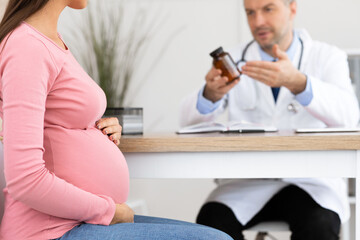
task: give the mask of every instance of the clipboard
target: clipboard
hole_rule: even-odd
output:
[[[354,127],[356,128],[301,128],[295,129],[295,132],[298,133],[328,133],[345,132],[360,132],[360,128],[358,127]]]

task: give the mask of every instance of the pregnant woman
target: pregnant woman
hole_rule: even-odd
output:
[[[136,240],[155,239],[209,239],[230,240],[229,236],[219,231],[204,226],[172,220],[141,216],[134,216],[133,212],[126,204],[129,188],[129,176],[126,162],[118,147],[120,135],[120,127],[114,119],[100,119],[106,109],[106,99],[103,92],[78,64],[57,32],[58,17],[65,7],[79,9],[86,8],[87,0],[10,0],[0,27],[0,115],[3,120],[3,136],[6,185],[5,192],[5,211],[1,226],[1,233],[4,240],[42,239],[81,240],[102,239]]]

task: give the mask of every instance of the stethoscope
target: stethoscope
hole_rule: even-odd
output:
[[[255,41],[256,40],[253,40],[247,44],[244,49],[242,53],[242,56],[240,60],[236,62],[236,65],[239,66],[239,64],[245,65],[246,61],[245,57],[249,48]],[[299,104],[294,102],[295,103],[290,103],[287,108],[289,112],[297,113],[299,109]],[[304,45],[302,40],[299,36],[298,40],[299,39],[301,45],[301,49],[298,66],[298,70],[300,70],[302,62],[304,49]]]

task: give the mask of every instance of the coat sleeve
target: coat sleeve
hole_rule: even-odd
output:
[[[309,105],[304,108],[315,117],[324,122],[329,127],[349,127],[356,126],[359,120],[359,108],[357,99],[352,86],[349,74],[349,70],[346,53],[336,48],[326,45],[320,47],[320,50],[316,60],[318,68],[316,71],[321,72],[316,76],[311,76],[311,81],[313,94],[313,98]]]
[[[9,196],[33,209],[49,215],[64,218],[96,224],[109,225],[115,213],[115,203],[109,196],[99,196],[83,190],[58,177],[47,169],[43,158],[44,118],[47,96],[58,71],[47,48],[35,40],[26,39],[21,42],[9,42],[2,54],[1,65],[1,92],[3,116],[4,152],[4,169]]]

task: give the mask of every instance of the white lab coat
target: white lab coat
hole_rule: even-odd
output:
[[[223,100],[221,106],[212,113],[204,115],[199,113],[196,106],[198,90],[182,101],[180,117],[180,123],[181,127],[206,121],[214,121],[219,114],[228,108],[229,121],[236,121],[243,120],[260,123],[264,125],[272,125],[280,129],[335,127],[352,127],[357,125],[359,118],[359,106],[351,84],[346,53],[333,46],[313,40],[305,30],[296,30],[298,36],[303,40],[304,48],[300,71],[311,78],[313,98],[310,104],[306,108],[296,101],[294,96],[288,89],[281,87],[276,104],[270,87],[246,76],[242,76],[239,84],[232,89]],[[323,179],[297,179],[269,180],[218,180],[219,185],[210,195],[207,201],[216,201],[224,203],[232,209],[240,222],[245,224],[265,205],[267,201],[283,187],[290,184],[295,184],[310,194],[315,201],[323,207],[337,212],[342,222],[348,220],[350,214],[345,181],[341,178]],[[255,60],[261,60],[258,43],[254,42],[248,49],[245,57],[246,61]],[[241,45],[233,49],[230,53],[235,61],[239,60],[245,45]],[[301,49],[299,45],[293,60],[294,66],[298,66]],[[287,109],[289,104],[295,105],[296,113]]]

